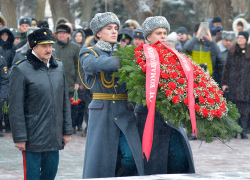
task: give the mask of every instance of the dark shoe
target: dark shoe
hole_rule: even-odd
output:
[[[86,137],[87,133],[85,132],[81,134],[81,137]]]
[[[246,133],[244,132],[242,133],[241,134],[241,139],[248,139],[248,137]]]
[[[188,139],[191,140],[197,140],[196,136],[189,136]]]
[[[4,137],[4,135],[0,133],[0,137]]]
[[[76,134],[76,130],[73,126],[72,129],[73,134]]]
[[[79,131],[83,131],[82,125],[78,125],[77,131],[78,130]]]

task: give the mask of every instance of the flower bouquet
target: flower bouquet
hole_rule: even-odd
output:
[[[74,91],[74,94],[72,98],[70,98],[70,100],[72,105],[78,105],[81,101],[81,99],[79,99],[78,94],[78,92],[76,88]]]
[[[239,117],[238,111],[235,105],[231,102],[227,102],[216,82],[206,74],[200,66],[188,59],[182,55],[164,44],[158,42],[155,44],[147,44],[158,54],[159,62],[159,78],[158,83],[157,94],[155,102],[155,109],[160,112],[165,119],[169,119],[171,123],[177,126],[183,125],[189,135],[193,132],[197,133],[197,137],[207,142],[211,142],[217,138],[221,139],[224,142],[229,141],[236,132],[241,132],[241,127],[235,122]],[[139,104],[143,103],[144,106],[148,105],[146,91],[151,85],[152,78],[148,86],[146,85],[147,67],[146,54],[144,46],[144,43],[137,47],[131,46],[127,46],[124,48],[118,47],[118,51],[114,54],[121,59],[121,65],[118,70],[113,75],[120,78],[119,83],[125,83],[128,90],[128,101]],[[189,62],[191,69],[185,67]],[[187,76],[187,71],[189,71],[189,76]],[[150,55],[151,51],[146,53]],[[151,68],[155,64],[151,64]]]

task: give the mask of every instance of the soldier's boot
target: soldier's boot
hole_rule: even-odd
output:
[[[243,130],[242,129],[241,135],[241,139],[248,139],[248,137],[246,133],[246,129],[248,124],[248,115],[241,115],[240,119],[240,123]]]

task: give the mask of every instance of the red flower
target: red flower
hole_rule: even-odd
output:
[[[165,79],[169,79],[170,77],[170,75],[166,73],[162,73],[162,78]]]
[[[195,104],[194,106],[196,110],[196,112],[200,111],[200,109],[201,109],[199,105]]]
[[[183,78],[187,77],[186,76],[184,71],[180,71],[180,76]]]
[[[180,78],[178,79],[177,80],[178,83],[183,85],[185,81],[183,80],[185,79]]]
[[[206,88],[206,84],[204,82],[200,82],[199,84],[199,88],[200,87]]]
[[[138,58],[137,60],[137,64],[140,64],[140,62],[145,61],[141,58]]]
[[[185,92],[181,89],[176,89],[178,95],[180,95],[184,93]]]
[[[137,52],[135,55],[135,58],[140,57],[144,56],[143,55],[141,52]]]
[[[197,88],[198,86],[198,84],[194,82],[193,86],[194,84],[194,88]]]
[[[203,117],[207,117],[209,113],[207,109],[208,108],[202,108],[202,115]]]
[[[213,88],[214,87],[207,87],[207,88],[211,93],[215,93],[215,92]]]
[[[199,100],[201,104],[204,104],[205,102],[205,98],[201,97],[199,97]]]
[[[172,102],[175,104],[179,103],[180,99],[179,96],[175,96],[172,98]]]
[[[214,110],[210,110],[209,113],[213,118],[216,116],[216,111]]]
[[[196,89],[196,94],[200,96],[201,95],[201,91],[197,90]]]
[[[216,103],[220,103],[220,100],[219,96],[215,94],[214,96],[214,100]]]
[[[214,100],[213,99],[208,97],[207,99],[206,97],[206,101],[207,101],[209,105],[214,105]]]
[[[175,65],[177,61],[176,60],[174,57],[168,57],[168,60],[170,64]]]
[[[206,90],[205,89],[202,93],[204,97],[208,97],[209,96],[209,92]]]
[[[217,93],[220,97],[223,96],[223,92],[220,90],[218,90]]]
[[[160,89],[163,85],[164,89],[166,88],[166,84],[164,83],[160,83],[159,86]]]
[[[199,71],[194,71],[194,73],[197,77],[200,73]]]
[[[176,79],[178,77],[178,73],[174,72],[172,72],[171,74],[170,72],[170,76],[172,79]]]
[[[183,101],[186,106],[188,105],[188,98],[185,98]]]
[[[165,96],[166,95],[168,97],[172,95],[172,91],[170,89],[166,90]]]
[[[220,118],[222,115],[221,109],[217,109],[216,112],[216,116]]]
[[[141,61],[139,65],[142,67],[143,67],[147,64],[143,61],[142,62]]]
[[[183,70],[182,66],[178,65],[175,67],[176,70],[183,71]]]
[[[141,51],[143,47],[143,43],[141,43],[137,48],[136,47],[134,52],[137,51]]]
[[[171,66],[167,66],[166,69],[166,71],[170,70],[171,72],[174,68]]]
[[[142,70],[145,74],[146,73],[146,66],[142,68]]]
[[[175,90],[176,88],[176,84],[174,82],[170,82],[169,81],[168,86],[171,90]]]

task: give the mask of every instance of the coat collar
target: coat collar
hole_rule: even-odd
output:
[[[224,52],[228,50],[224,45],[222,41],[221,40],[218,44],[218,46],[220,50],[220,52]]]
[[[234,43],[230,49],[230,54],[233,55],[237,52],[242,52],[242,51],[239,46],[235,43],[235,45]],[[245,50],[244,48],[245,52],[244,55],[245,53],[245,58],[250,59],[250,45],[248,44],[247,43]]]
[[[111,44],[109,42],[105,42],[98,40],[99,41],[95,44],[95,48],[96,47],[104,51],[111,52],[113,52],[117,51],[117,46],[115,43],[112,48]]]
[[[28,61],[33,65],[34,69],[38,69],[44,67],[46,67],[44,63],[33,54],[32,53],[32,49],[29,49],[26,54],[27,58]],[[50,67],[54,68],[59,66],[58,65],[54,57],[52,55],[49,62],[50,63]]]

